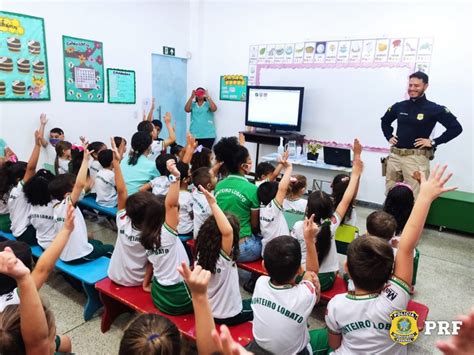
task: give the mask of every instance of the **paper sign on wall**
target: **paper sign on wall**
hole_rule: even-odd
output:
[[[248,77],[241,75],[225,75],[220,77],[220,100],[239,101],[246,101],[246,96]]]
[[[130,70],[114,69],[108,68],[107,71],[108,103],[135,104],[136,100],[135,72]]]

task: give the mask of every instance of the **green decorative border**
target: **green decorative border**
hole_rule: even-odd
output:
[[[0,10],[0,12],[11,15],[16,16],[20,16],[38,20],[40,20],[42,24],[43,30],[44,56],[45,54],[45,73],[48,92],[48,97],[36,99],[28,98],[18,98],[0,99],[0,101],[51,101],[51,94],[49,82],[48,58],[47,55],[46,32],[44,21],[44,18],[17,13]]]
[[[116,68],[108,68],[106,69],[107,73],[107,93],[108,103],[111,104],[136,104],[136,75],[135,71]],[[111,101],[110,96],[109,74],[109,71],[111,71],[114,70],[133,73],[134,85],[134,101],[132,102],[123,102]]]
[[[68,102],[91,103],[104,103],[105,101],[104,97],[105,93],[105,81],[103,77],[102,78],[102,97],[100,101],[84,101],[72,100],[68,100],[67,93],[67,86],[66,69],[67,71],[66,65],[66,61],[64,55],[65,51],[66,51],[64,38],[69,38],[74,40],[94,42],[98,42],[102,45],[101,49],[102,53],[101,52],[102,58],[102,74],[104,75],[105,71],[104,70],[104,51],[103,42],[93,40],[63,35],[62,38],[63,51],[64,77],[64,87],[65,101]]]

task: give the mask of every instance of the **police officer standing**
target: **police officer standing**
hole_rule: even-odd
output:
[[[386,169],[386,193],[394,186],[396,182],[403,181],[412,186],[415,197],[419,194],[419,182],[411,175],[416,171],[423,171],[428,178],[429,172],[429,160],[433,159],[436,148],[441,144],[446,143],[459,135],[462,131],[462,127],[453,114],[445,107],[427,100],[425,92],[428,86],[428,75],[419,71],[410,75],[408,89],[409,99],[397,103],[390,107],[381,119],[381,126],[384,135],[391,145],[391,150]],[[431,140],[430,136],[437,122],[447,129],[438,137]],[[397,129],[395,135],[392,123],[397,119]]]

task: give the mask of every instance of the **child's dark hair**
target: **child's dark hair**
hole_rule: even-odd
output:
[[[283,284],[289,282],[294,279],[301,265],[301,259],[302,257],[300,245],[296,238],[289,236],[278,236],[270,241],[266,246],[264,251],[263,258],[266,271],[267,270],[271,280],[279,284]]]
[[[131,149],[128,162],[129,165],[136,165],[140,156],[144,154],[145,151],[149,148],[152,143],[152,138],[148,132],[137,132],[132,136],[131,145],[132,149]]]
[[[197,187],[201,184],[204,188],[205,187],[210,183],[212,178],[211,175],[210,168],[206,167],[202,167],[198,169],[193,171],[191,177],[193,185]]]
[[[287,190],[288,195],[297,195],[301,190],[306,188],[307,186],[307,181],[306,176],[302,175],[294,175],[290,181],[290,183],[288,187],[288,192]]]
[[[366,225],[367,231],[370,235],[374,236],[379,237],[388,241],[394,237],[397,227],[397,223],[394,217],[388,213],[381,211],[375,211],[367,216]]]
[[[267,175],[274,172],[275,168],[271,163],[266,162],[262,162],[258,164],[255,170],[255,177],[257,181],[259,181]]]
[[[319,264],[321,264],[329,252],[331,244],[331,218],[334,212],[333,204],[331,198],[327,193],[320,191],[314,191],[309,195],[306,210],[306,215],[309,219],[313,213],[315,216],[314,222],[320,227],[316,239],[316,244]]]
[[[48,188],[52,198],[60,201],[64,199],[64,196],[68,193],[72,192],[75,183],[76,177],[75,175],[68,173],[58,175],[48,184]]]
[[[154,129],[154,125],[149,121],[141,121],[137,126],[137,131],[139,132],[143,132],[152,133]]]
[[[89,144],[87,148],[89,151],[93,151],[94,152],[90,155],[95,159],[97,159],[99,153],[103,150],[107,149],[107,147],[105,144],[105,143],[98,141],[94,141]]]
[[[195,151],[192,157],[191,162],[191,168],[193,172],[198,169],[202,167],[211,168],[211,162],[212,150],[208,148],[202,146],[198,151]]]
[[[153,194],[153,198],[147,204],[143,218],[143,221],[140,227],[140,242],[146,250],[150,250],[161,247],[161,229],[165,220],[166,213],[165,206],[165,198],[163,195],[159,196],[154,196]]]
[[[25,196],[29,204],[33,205],[46,206],[51,200],[51,195],[48,189],[49,184],[56,176],[46,169],[39,169],[36,173],[30,180],[25,183],[23,188]]]
[[[178,163],[177,161],[176,167],[180,173],[180,180],[182,181],[185,179],[189,178],[189,164],[184,163],[180,161]]]
[[[127,142],[125,138],[117,136],[116,136],[112,139],[114,139],[114,142],[117,148],[119,148],[123,141],[126,145]]]
[[[75,149],[71,149],[71,160],[68,165],[68,172],[74,175],[77,175],[81,167],[84,155],[84,151],[79,149],[73,148]],[[89,176],[89,172],[88,170],[88,174]]]
[[[237,137],[225,137],[220,139],[218,143],[213,147],[214,151],[217,161],[223,162],[227,170],[231,174],[238,174],[240,170],[242,164],[246,163],[249,156],[248,150],[243,146],[239,144]]]
[[[173,144],[170,145],[170,154],[177,156],[179,156],[179,155],[184,148],[184,147],[178,144],[173,143]]]
[[[162,121],[157,119],[153,119],[151,122],[155,127],[161,131],[162,129],[163,125]]]
[[[23,264],[31,270],[32,268],[32,256],[31,249],[28,244],[24,242],[13,240],[7,240],[0,242],[0,252],[4,251],[5,247],[10,247],[17,258],[23,262]],[[16,280],[4,274],[0,273],[0,296],[10,292],[14,290],[17,286]]]
[[[70,150],[72,149],[72,145],[70,142],[66,141],[60,141],[56,144],[55,149],[56,153],[56,157],[54,162],[54,166],[56,174],[58,174],[59,164],[59,158],[63,156],[63,155],[66,150]]]
[[[112,165],[113,159],[113,154],[112,150],[108,149],[107,149],[99,152],[98,156],[98,160],[102,167],[104,168],[108,168]]]
[[[395,185],[387,194],[386,198],[384,203],[383,210],[384,211],[392,215],[395,219],[397,223],[396,235],[400,235],[410,215],[414,205],[414,198],[413,191],[408,186],[402,185]]]
[[[371,236],[365,236],[356,239],[349,244],[347,251],[347,265],[350,276],[356,287],[368,292],[378,292],[382,289],[389,279],[392,273],[394,260],[394,256],[392,248],[387,241],[377,237]]]
[[[19,181],[23,179],[26,171],[27,163],[20,161],[15,163],[7,161],[1,169],[0,167],[0,198],[9,192]]]
[[[198,233],[196,241],[196,247],[194,251],[195,257],[198,261],[198,264],[212,273],[216,273],[216,266],[222,246],[222,235],[219,230],[216,220],[214,216],[209,216],[202,225]],[[233,229],[233,245],[231,255],[228,256],[234,261],[238,259],[239,253],[239,240],[240,224],[238,219],[233,214],[225,213],[225,214]]]
[[[155,314],[142,314],[131,323],[125,331],[121,340],[119,350],[119,355],[141,354],[145,355],[154,354],[160,354],[173,355],[181,353],[181,340],[180,333],[175,324],[165,317]]]
[[[261,204],[261,205],[265,206],[269,204],[275,197],[278,191],[278,187],[279,183],[274,181],[269,181],[271,182],[265,182],[260,185],[257,190],[257,196]]]
[[[332,195],[334,206],[338,206],[341,201],[348,186],[350,181],[350,176],[346,174],[339,174],[334,177],[332,184]],[[342,220],[341,223],[342,223],[351,217],[353,208],[352,201],[348,207],[345,216],[341,216]]]
[[[126,206],[125,208],[127,216],[130,218],[133,227],[137,230],[141,230],[143,226],[143,223],[147,207],[156,196],[148,191],[143,192],[138,192],[134,194],[129,196],[126,201]]]
[[[56,133],[54,134],[64,135],[64,131],[60,128],[56,127],[54,129],[53,127],[50,131],[50,133]]]
[[[166,164],[169,159],[174,160],[176,164],[177,163],[177,159],[175,155],[166,153],[165,154],[161,154],[156,158],[155,163],[157,169],[161,176],[169,176],[170,174],[167,168]]]

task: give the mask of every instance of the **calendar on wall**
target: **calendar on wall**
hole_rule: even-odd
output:
[[[104,78],[103,55],[103,47],[102,42],[66,36],[63,36],[64,73],[65,87],[65,97],[66,101],[83,102],[104,102],[104,88],[105,82]]]

